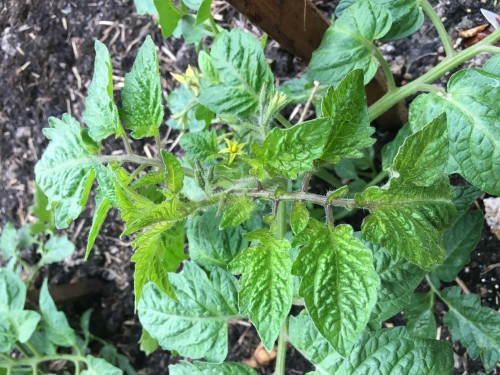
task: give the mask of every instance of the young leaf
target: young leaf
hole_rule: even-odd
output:
[[[367,108],[365,91],[363,83],[363,75],[361,70],[356,70],[351,72],[340,82],[336,88],[331,87],[324,98],[321,105],[323,116],[330,118],[332,122],[326,144],[322,153],[320,159],[334,164],[345,158],[359,158],[363,156],[362,149],[371,146],[376,140],[370,137],[374,132],[374,128],[371,127]]]
[[[85,258],[86,262],[90,254],[95,241],[111,207],[111,203],[107,198],[103,197],[103,194],[99,194],[99,188],[95,198],[95,206],[94,213],[91,226],[88,237]]]
[[[478,243],[481,236],[484,218],[481,211],[471,211],[461,216],[450,228],[446,230],[443,237],[443,241],[446,253],[444,262],[436,267],[432,274],[436,276],[443,281],[450,282],[454,280],[457,275],[470,260],[470,254]]]
[[[214,35],[205,25],[201,24],[197,24],[195,15],[187,14],[182,17],[181,22],[181,26],[180,24],[182,35],[186,43],[191,44],[195,44],[200,43],[205,36]]]
[[[153,136],[158,133],[158,129],[162,122],[164,115],[158,59],[154,43],[149,35],[139,50],[131,71],[125,75],[124,86],[121,91],[121,95],[123,108],[120,114],[125,126],[132,131],[131,135],[136,139],[140,139],[144,137]]]
[[[196,25],[199,25],[211,17],[211,10],[212,0],[202,0],[197,13],[196,18]]]
[[[247,232],[242,226],[238,226],[221,230],[218,228],[222,219],[221,216],[216,216],[216,208],[211,206],[203,215],[193,217],[188,220],[187,235],[189,246],[189,254],[192,260],[203,265],[214,265],[224,268],[243,250],[249,247],[250,243],[244,236]]]
[[[382,38],[391,29],[392,19],[390,12],[386,9],[369,0],[361,0],[343,12],[342,16],[327,30],[319,47],[313,54],[309,67],[309,74],[311,78],[325,84],[336,85],[350,72],[357,69],[362,69],[364,73],[364,84],[368,83],[373,78],[378,67],[378,63],[374,55],[375,51],[374,40]]]
[[[292,230],[294,234],[298,234],[305,229],[309,221],[309,212],[307,208],[303,202],[299,201],[295,201],[292,207],[290,214],[290,225]]]
[[[354,237],[352,228],[346,224],[335,227],[311,220],[308,227],[294,238],[293,246],[303,246],[293,265],[293,274],[302,277],[299,293],[304,299],[306,308],[320,333],[338,353],[344,356],[348,354],[364,329],[370,317],[370,313],[376,302],[379,280],[373,266],[373,258],[371,253],[359,240]]]
[[[395,315],[408,305],[411,295],[425,276],[426,272],[412,263],[397,255],[390,256],[386,249],[370,242],[363,242],[373,253],[375,270],[380,279],[380,285],[377,293],[378,295],[377,302],[371,313],[370,320],[370,324],[378,329],[383,322]]]
[[[446,116],[443,114],[433,120],[423,128],[406,138],[406,139],[398,151],[391,168],[392,174],[402,180],[405,184],[409,183],[421,186],[430,186],[438,179],[443,176],[449,155]]]
[[[52,211],[47,209],[48,201],[47,197],[38,185],[35,185],[35,191],[34,198],[35,204],[29,208],[37,219],[39,221],[31,225],[30,230],[32,234],[38,234],[43,232],[46,230],[53,232],[55,231],[54,220],[54,215]]]
[[[227,362],[219,364],[215,364],[203,362],[198,362],[190,363],[185,361],[181,361],[177,364],[169,366],[169,373],[172,375],[205,375],[214,374],[221,375],[257,375],[256,371],[251,367],[242,363],[231,362]]]
[[[75,245],[68,239],[66,235],[61,236],[53,236],[44,244],[43,250],[42,257],[40,261],[40,265],[43,265],[60,262],[69,257],[74,253],[75,249]]]
[[[142,234],[138,234],[133,244],[135,252],[130,260],[135,263],[134,282],[135,304],[137,307],[145,284],[149,281],[153,282],[162,292],[173,298],[174,296],[167,272],[175,272],[179,266],[186,257],[184,253],[184,228],[183,221],[170,229],[153,235]]]
[[[2,252],[2,257],[4,261],[8,261],[12,257],[15,255],[18,241],[17,238],[17,231],[12,223],[8,222],[4,225],[0,239],[0,249]]]
[[[487,60],[482,69],[487,72],[492,74],[499,75],[500,75],[500,55],[496,54],[491,57],[491,58]]]
[[[54,344],[61,346],[71,346],[76,344],[76,336],[74,331],[70,326],[63,312],[58,311],[54,302],[49,293],[47,279],[45,279],[40,290],[39,304],[42,317],[42,324],[47,335],[48,340]]]
[[[154,0],[154,4],[158,13],[159,17],[159,23],[161,27],[162,35],[165,38],[169,38],[173,33],[182,17],[185,13],[178,8],[177,7],[172,0]]]
[[[215,131],[192,132],[186,133],[181,137],[180,142],[180,146],[185,152],[187,156],[194,160],[194,159],[198,158],[202,162],[208,161],[214,157],[219,151],[217,143],[217,136]]]
[[[240,225],[251,217],[256,208],[255,203],[249,198],[242,196],[229,195],[226,199],[224,206],[224,210],[221,222],[220,221],[219,229],[224,229],[234,227]]]
[[[153,15],[157,15],[157,13],[153,0],[134,0],[134,4],[136,8],[137,13],[141,15],[147,15],[145,14]]]
[[[438,375],[451,374],[453,369],[453,353],[451,348],[446,342],[412,337],[404,327],[399,327],[363,333],[353,349],[345,359],[333,350],[319,333],[311,320],[306,314],[290,318],[289,329],[290,342],[307,358],[316,366],[317,374],[374,375],[398,375],[402,374],[417,375],[423,374],[430,375]]]
[[[52,117],[48,119],[51,127],[43,129],[44,135],[51,141],[35,167],[36,182],[49,199],[47,209],[54,209],[56,227],[60,229],[68,227],[69,223],[77,218],[85,205],[94,179],[94,173],[92,167],[92,156],[87,149],[82,139],[80,125],[70,114],[64,114],[61,120]]]
[[[452,203],[453,191],[447,179],[442,178],[429,187],[409,186],[404,184],[398,179],[392,179],[388,188],[371,187],[355,196],[356,204],[369,208],[372,213],[364,219],[362,226],[363,239],[379,244],[387,249],[391,255],[400,255],[424,269],[429,269],[431,265],[441,263],[445,257],[445,251],[442,245],[442,234],[447,225],[454,217],[456,211]]]
[[[219,268],[214,268],[209,277],[199,266],[192,262],[185,262],[182,272],[178,274],[170,273],[169,277],[179,302],[174,301],[166,295],[153,283],[146,284],[138,307],[140,321],[146,330],[157,340],[164,349],[177,351],[181,355],[196,359],[204,357],[209,361],[222,362],[227,354],[227,321],[238,317],[238,306],[237,280],[225,271]]]
[[[411,124],[406,124],[399,130],[395,138],[391,142],[387,143],[383,146],[381,154],[382,158],[382,166],[383,170],[388,170],[393,164],[395,158],[400,148],[408,137],[414,133],[410,125]]]
[[[120,135],[120,127],[118,110],[114,102],[113,95],[112,66],[110,55],[108,50],[104,44],[96,39],[95,46],[96,56],[94,66],[94,72],[91,84],[89,87],[85,105],[86,109],[83,113],[83,118],[89,129],[89,134],[92,139],[98,143],[102,140],[113,134]]]
[[[274,128],[267,136],[262,145],[252,144],[252,151],[257,159],[263,166],[265,170],[269,173],[271,177],[281,176],[291,179],[296,179],[298,173],[314,170],[313,161],[319,158],[322,152],[329,132],[333,122],[327,118],[322,118],[302,123],[287,129]]]
[[[201,117],[197,116],[197,109],[202,106],[197,104],[197,101],[190,92],[183,84],[170,93],[167,98],[168,107],[172,114],[170,118],[167,122],[167,125],[175,129],[186,130],[188,129],[192,132],[198,132],[204,130],[210,123],[212,116],[209,118]]]
[[[109,363],[105,360],[101,358],[97,358],[90,355],[88,355],[84,358],[86,359],[87,369],[81,372],[81,375],[122,375],[123,373],[122,371]]]
[[[261,91],[272,86],[274,82],[274,78],[258,40],[250,34],[238,29],[234,29],[229,32],[222,31],[216,36],[210,53],[215,71],[221,79],[220,83],[212,84],[202,91],[198,101],[217,114],[230,114],[246,118],[252,116],[257,110]]]
[[[386,41],[400,39],[410,35],[417,31],[423,23],[424,19],[424,15],[418,1],[416,0],[369,0],[387,9],[391,12],[392,20],[392,26],[388,33],[382,39]],[[337,16],[340,17],[345,10],[352,5],[363,0],[342,0],[337,7],[335,11]]]
[[[434,292],[428,292],[426,293],[414,293],[411,298],[409,305],[405,311],[405,315],[408,321],[407,326],[408,331],[413,337],[432,338],[436,338],[436,323],[433,310],[434,310]]]
[[[468,353],[472,359],[476,359],[479,355],[487,372],[492,371],[500,360],[500,313],[492,309],[480,306],[480,296],[476,294],[472,294],[462,295],[460,287],[449,287],[440,292],[440,298],[445,302],[449,309],[444,318],[444,323],[449,328],[454,341],[460,341],[462,345],[466,347]]]
[[[500,195],[500,169],[498,163],[500,159],[500,128],[497,123],[500,116],[500,107],[498,103],[500,99],[500,76],[491,74],[479,69],[466,69],[453,74],[448,83],[448,95],[431,94],[421,95],[412,103],[410,117],[414,119],[412,126],[415,131],[442,112],[446,113],[448,129],[450,159],[447,174],[457,172],[474,185],[488,193],[495,195]]]
[[[261,243],[255,247],[247,248],[230,263],[228,269],[235,274],[243,274],[240,281],[241,287],[239,297],[239,306],[241,314],[247,315],[256,328],[264,346],[269,353],[272,349],[290,309],[293,295],[293,288],[291,270],[291,260],[288,251],[291,245],[288,241],[276,238],[267,229],[261,229],[247,234],[247,240],[256,240]]]
[[[130,363],[129,359],[124,355],[119,353],[117,349],[114,345],[110,344],[106,344],[100,349],[99,353],[105,361],[114,366],[117,366],[120,370],[124,370],[127,375],[138,375],[134,369]],[[122,374],[122,371],[119,372]]]
[[[140,345],[140,350],[146,354],[146,356],[148,356],[152,353],[158,349],[159,344],[157,340],[152,337],[151,336],[148,331],[143,328],[141,336],[139,341]]]
[[[184,172],[182,167],[178,160],[172,155],[164,150],[161,150],[161,155],[165,168],[165,182],[169,190],[174,193],[178,193],[183,189]]]

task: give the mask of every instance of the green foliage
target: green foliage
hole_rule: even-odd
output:
[[[172,375],[208,375],[216,373],[220,375],[231,375],[235,374],[242,375],[255,375],[256,371],[252,368],[241,363],[228,362],[221,364],[214,364],[202,362],[197,362],[191,363],[182,361],[178,364],[169,366],[169,370]]]
[[[425,338],[436,338],[436,323],[433,312],[434,304],[434,296],[432,292],[428,293],[417,293],[413,294],[407,309],[405,311],[405,315],[408,320],[407,328],[412,336]]]

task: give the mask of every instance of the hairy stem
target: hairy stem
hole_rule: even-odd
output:
[[[134,155],[100,155],[95,158],[101,163],[131,163],[151,166],[162,167],[163,165],[162,161],[158,158],[151,158],[142,156]]]
[[[154,135],[155,141],[155,142],[157,150],[157,155],[160,156],[161,149],[162,149],[161,145],[161,141],[160,137],[159,132],[156,132],[155,137]]]
[[[275,375],[285,375],[285,364],[287,344],[286,335],[287,337],[287,332],[288,318],[286,318],[281,329],[278,339],[277,354],[276,360]],[[287,214],[286,205],[286,201],[280,201],[279,203],[277,215],[277,234],[278,238],[284,238],[287,230],[286,216]]]
[[[500,39],[500,29],[498,29],[480,42],[458,53],[451,58],[447,58],[435,67],[425,74],[407,85],[398,88],[392,92],[386,94],[369,108],[370,121],[373,121],[389,109],[402,100],[422,90],[422,85],[430,84],[438,79],[446,73],[468,60],[482,52],[496,53],[497,48],[490,45]]]
[[[456,53],[451,40],[441,20],[430,3],[426,0],[421,0],[420,3],[421,7],[434,25],[443,45],[445,52],[447,57],[453,57]]]

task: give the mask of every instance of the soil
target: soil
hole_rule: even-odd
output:
[[[0,12],[0,128],[0,229],[8,220],[18,226],[32,221],[28,207],[32,204],[34,188],[34,166],[47,144],[42,132],[49,117],[68,112],[80,120],[93,69],[93,43],[96,38],[107,44],[112,57],[116,90],[122,86],[124,74],[130,69],[139,46],[146,35],[151,35],[159,50],[163,89],[167,92],[174,86],[169,72],[182,72],[189,64],[196,64],[193,47],[185,45],[181,40],[163,39],[160,30],[149,17],[136,15],[132,0],[97,0],[93,2],[65,0],[2,0]],[[123,228],[118,214],[114,211],[106,222],[88,262],[84,263],[83,258],[93,208],[90,203],[80,217],[66,231],[77,246],[77,251],[71,259],[43,271],[35,284],[39,286],[43,276],[48,276],[51,284],[66,284],[93,279],[104,281],[104,287],[98,291],[98,298],[63,305],[72,323],[76,324],[82,312],[92,306],[91,331],[116,345],[131,361],[140,374],[166,374],[168,365],[179,360],[167,351],[160,350],[147,357],[137,348],[141,329],[134,311],[130,239],[117,240]],[[435,31],[427,22],[420,32],[407,39],[381,46],[383,53],[388,59],[399,84],[420,75],[444,57]],[[459,275],[471,292],[480,294],[484,305],[498,309],[500,268],[481,274],[489,265],[500,263],[500,242],[485,226],[482,238],[471,258],[471,262]],[[441,0],[433,2],[455,41],[458,31],[485,23],[479,12],[480,6],[494,10],[493,1],[461,0]],[[238,361],[251,357],[259,341],[255,330],[246,326],[243,321],[230,324],[228,359]],[[298,60],[284,51],[275,43],[270,43],[266,51],[278,79],[292,78],[305,69]],[[225,23],[244,27],[256,33],[261,33],[222,1],[215,1]],[[288,348],[287,374],[304,374],[313,368],[294,348]],[[464,350],[457,345],[456,373],[476,374],[483,370],[479,361],[464,361]],[[321,10],[331,13],[337,1],[315,1]],[[273,362],[258,368],[259,374],[272,374]],[[379,139],[391,139],[396,134],[379,132]],[[466,66],[481,65],[485,58],[478,57]],[[141,151],[151,145],[136,142],[135,148]],[[108,141],[108,152],[121,147]],[[27,261],[33,260],[34,254],[26,254]]]

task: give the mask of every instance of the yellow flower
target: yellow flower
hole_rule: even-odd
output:
[[[197,69],[193,68],[189,65],[185,73],[186,74],[181,74],[171,73],[172,77],[180,83],[192,90],[196,97],[199,95],[200,75]]]
[[[219,151],[219,153],[228,153],[230,154],[229,158],[229,162],[228,165],[231,165],[237,155],[242,155],[243,153],[242,149],[246,144],[247,143],[243,143],[239,144],[230,140],[226,138],[224,138],[225,141],[228,147]]]

